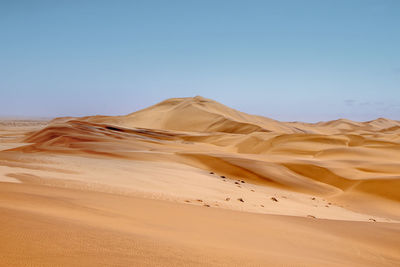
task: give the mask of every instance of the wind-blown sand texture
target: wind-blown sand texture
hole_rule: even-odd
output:
[[[321,123],[282,122],[236,111],[212,100],[201,97],[170,99],[140,111],[124,116],[94,116],[79,118],[58,118],[48,122],[28,120],[1,120],[0,126],[0,265],[9,266],[294,266],[400,266],[400,122],[383,118],[366,122],[355,122],[343,119]]]

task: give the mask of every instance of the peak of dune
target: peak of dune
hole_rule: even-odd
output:
[[[208,99],[204,97],[200,96],[196,96],[194,97],[170,98],[149,107],[144,109],[144,110],[148,110],[153,108],[162,106],[165,107],[175,107],[179,105],[194,105],[198,104],[202,105],[207,103],[212,105],[213,104],[218,103],[212,99]],[[128,116],[135,114],[138,111],[128,114]]]
[[[236,110],[214,100],[200,96],[193,97],[173,98],[165,100],[141,110],[122,116],[91,116],[80,118],[57,118],[51,122],[58,123],[74,119],[96,123],[100,123],[129,128],[143,128],[191,132],[219,132],[237,134],[247,134],[259,132],[271,132],[279,134],[344,134],[374,132],[397,133],[400,128],[400,122],[384,118],[379,118],[375,120],[363,122],[358,122],[343,118],[335,120],[315,123],[289,122],[282,122],[265,117],[249,114]]]
[[[393,120],[385,118],[379,118],[374,120],[362,122],[354,121],[347,119],[342,118],[336,120],[321,122],[315,124],[307,125],[320,133],[337,134],[342,134],[367,133],[390,132],[398,132],[398,128],[400,127],[400,122]]]
[[[92,122],[113,124],[125,127],[135,127],[181,131],[210,132],[240,133],[265,132],[269,132],[292,133],[300,131],[289,125],[269,118],[247,114],[236,110],[222,104],[214,100],[199,96],[194,97],[176,98],[171,98],[144,109],[124,116],[110,117],[98,117],[86,118]]]
[[[377,118],[377,119],[365,122],[366,123],[372,125],[374,125],[378,127],[389,128],[395,126],[400,126],[400,121],[393,120],[385,118],[379,117],[381,118]]]
[[[360,123],[355,121],[350,120],[350,119],[341,118],[339,119],[328,121],[319,122],[318,124],[323,125],[337,125],[344,124],[360,126]]]
[[[375,120],[363,122],[358,122],[343,118],[335,120],[315,123],[289,122],[282,122],[265,117],[249,114],[236,110],[214,100],[201,96],[192,97],[170,98],[144,109],[122,116],[89,116],[78,119],[94,123],[100,123],[129,128],[143,128],[191,132],[219,132],[237,134],[247,134],[259,132],[271,132],[279,134],[344,134],[374,132],[395,133],[399,132],[400,126],[400,122],[384,118],[379,118]],[[52,122],[63,122],[71,118],[59,118]]]

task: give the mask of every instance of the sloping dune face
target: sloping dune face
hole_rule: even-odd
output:
[[[317,266],[398,266],[400,261],[400,122],[383,118],[366,122],[358,122],[342,119],[320,123],[282,122],[240,112],[203,97],[170,99],[140,111],[123,116],[94,116],[78,118],[67,117],[55,119],[49,122],[0,123],[0,212],[0,237],[7,241],[0,247],[0,263],[9,266],[27,265],[50,266],[70,265],[79,266],[161,266],[258,266],[275,264]]]
[[[91,117],[86,119],[93,122],[104,122],[127,127],[137,127],[170,130],[200,132],[222,132],[229,133],[246,134],[254,132],[286,132],[291,133],[299,131],[291,127],[271,119],[246,114],[230,108],[212,100],[197,96],[193,98],[179,98],[169,99],[148,108],[125,116],[117,117]]]
[[[294,122],[287,123],[239,112],[212,100],[201,97],[170,99],[140,111],[124,116],[95,116],[89,117],[56,119],[47,127],[26,137],[24,141],[32,144],[11,150],[29,152],[46,152],[64,154],[89,154],[93,156],[114,157],[155,162],[172,162],[221,174],[229,178],[247,181],[257,184],[343,201],[344,205],[351,202],[351,208],[357,211],[368,211],[372,214],[400,219],[398,205],[400,198],[400,130],[400,122],[381,118],[374,121],[362,122],[355,122],[343,119],[315,124]],[[368,207],[365,206],[365,199],[374,199],[373,203],[385,203],[385,205],[372,204]]]

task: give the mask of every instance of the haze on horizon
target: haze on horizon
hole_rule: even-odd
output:
[[[342,118],[364,121],[382,117],[400,120],[400,11],[400,2],[395,0],[313,1],[286,1],[46,1],[0,1],[0,107],[0,116],[75,116],[99,114],[113,115],[130,113],[168,98],[201,95],[241,111],[287,121],[315,121]]]

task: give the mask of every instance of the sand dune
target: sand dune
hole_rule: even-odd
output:
[[[0,257],[1,265],[14,266],[18,265],[33,266],[204,266],[258,266],[262,265],[305,266],[396,266],[398,262],[398,253],[400,228],[395,224],[320,220],[297,217],[264,215],[192,206],[88,191],[64,189],[39,185],[26,185],[22,187],[16,184],[5,184],[0,187],[1,234]]]
[[[79,118],[65,117],[46,122],[0,122],[0,181],[2,218],[0,235],[11,244],[0,248],[10,256],[0,256],[0,263],[23,265],[29,260],[46,265],[67,264],[69,255],[82,255],[73,265],[123,264],[162,265],[252,265],[272,263],[323,266],[395,266],[400,263],[400,189],[400,122],[382,118],[366,122],[356,122],[343,119],[320,123],[284,122],[240,112],[203,97],[170,99],[145,109],[123,116],[92,116]],[[59,244],[59,249],[49,247],[52,240],[40,235],[47,222],[51,222],[51,232],[61,238],[71,232],[71,239]],[[66,249],[63,257],[47,259],[39,248],[33,249],[39,241],[43,249],[57,255]],[[160,209],[168,208],[175,216],[173,220],[160,214]],[[334,235],[337,249],[324,245]],[[287,233],[289,227],[293,233],[282,239],[278,231]],[[121,250],[103,247],[108,241]],[[74,248],[81,241],[92,245]],[[17,236],[33,236],[30,240],[22,240]],[[96,258],[103,251],[105,255],[102,262]],[[22,250],[16,249],[20,242],[26,242]],[[26,261],[17,259],[22,254],[26,255]],[[190,218],[190,226],[181,224]],[[27,224],[26,219],[32,220],[32,228]]]

